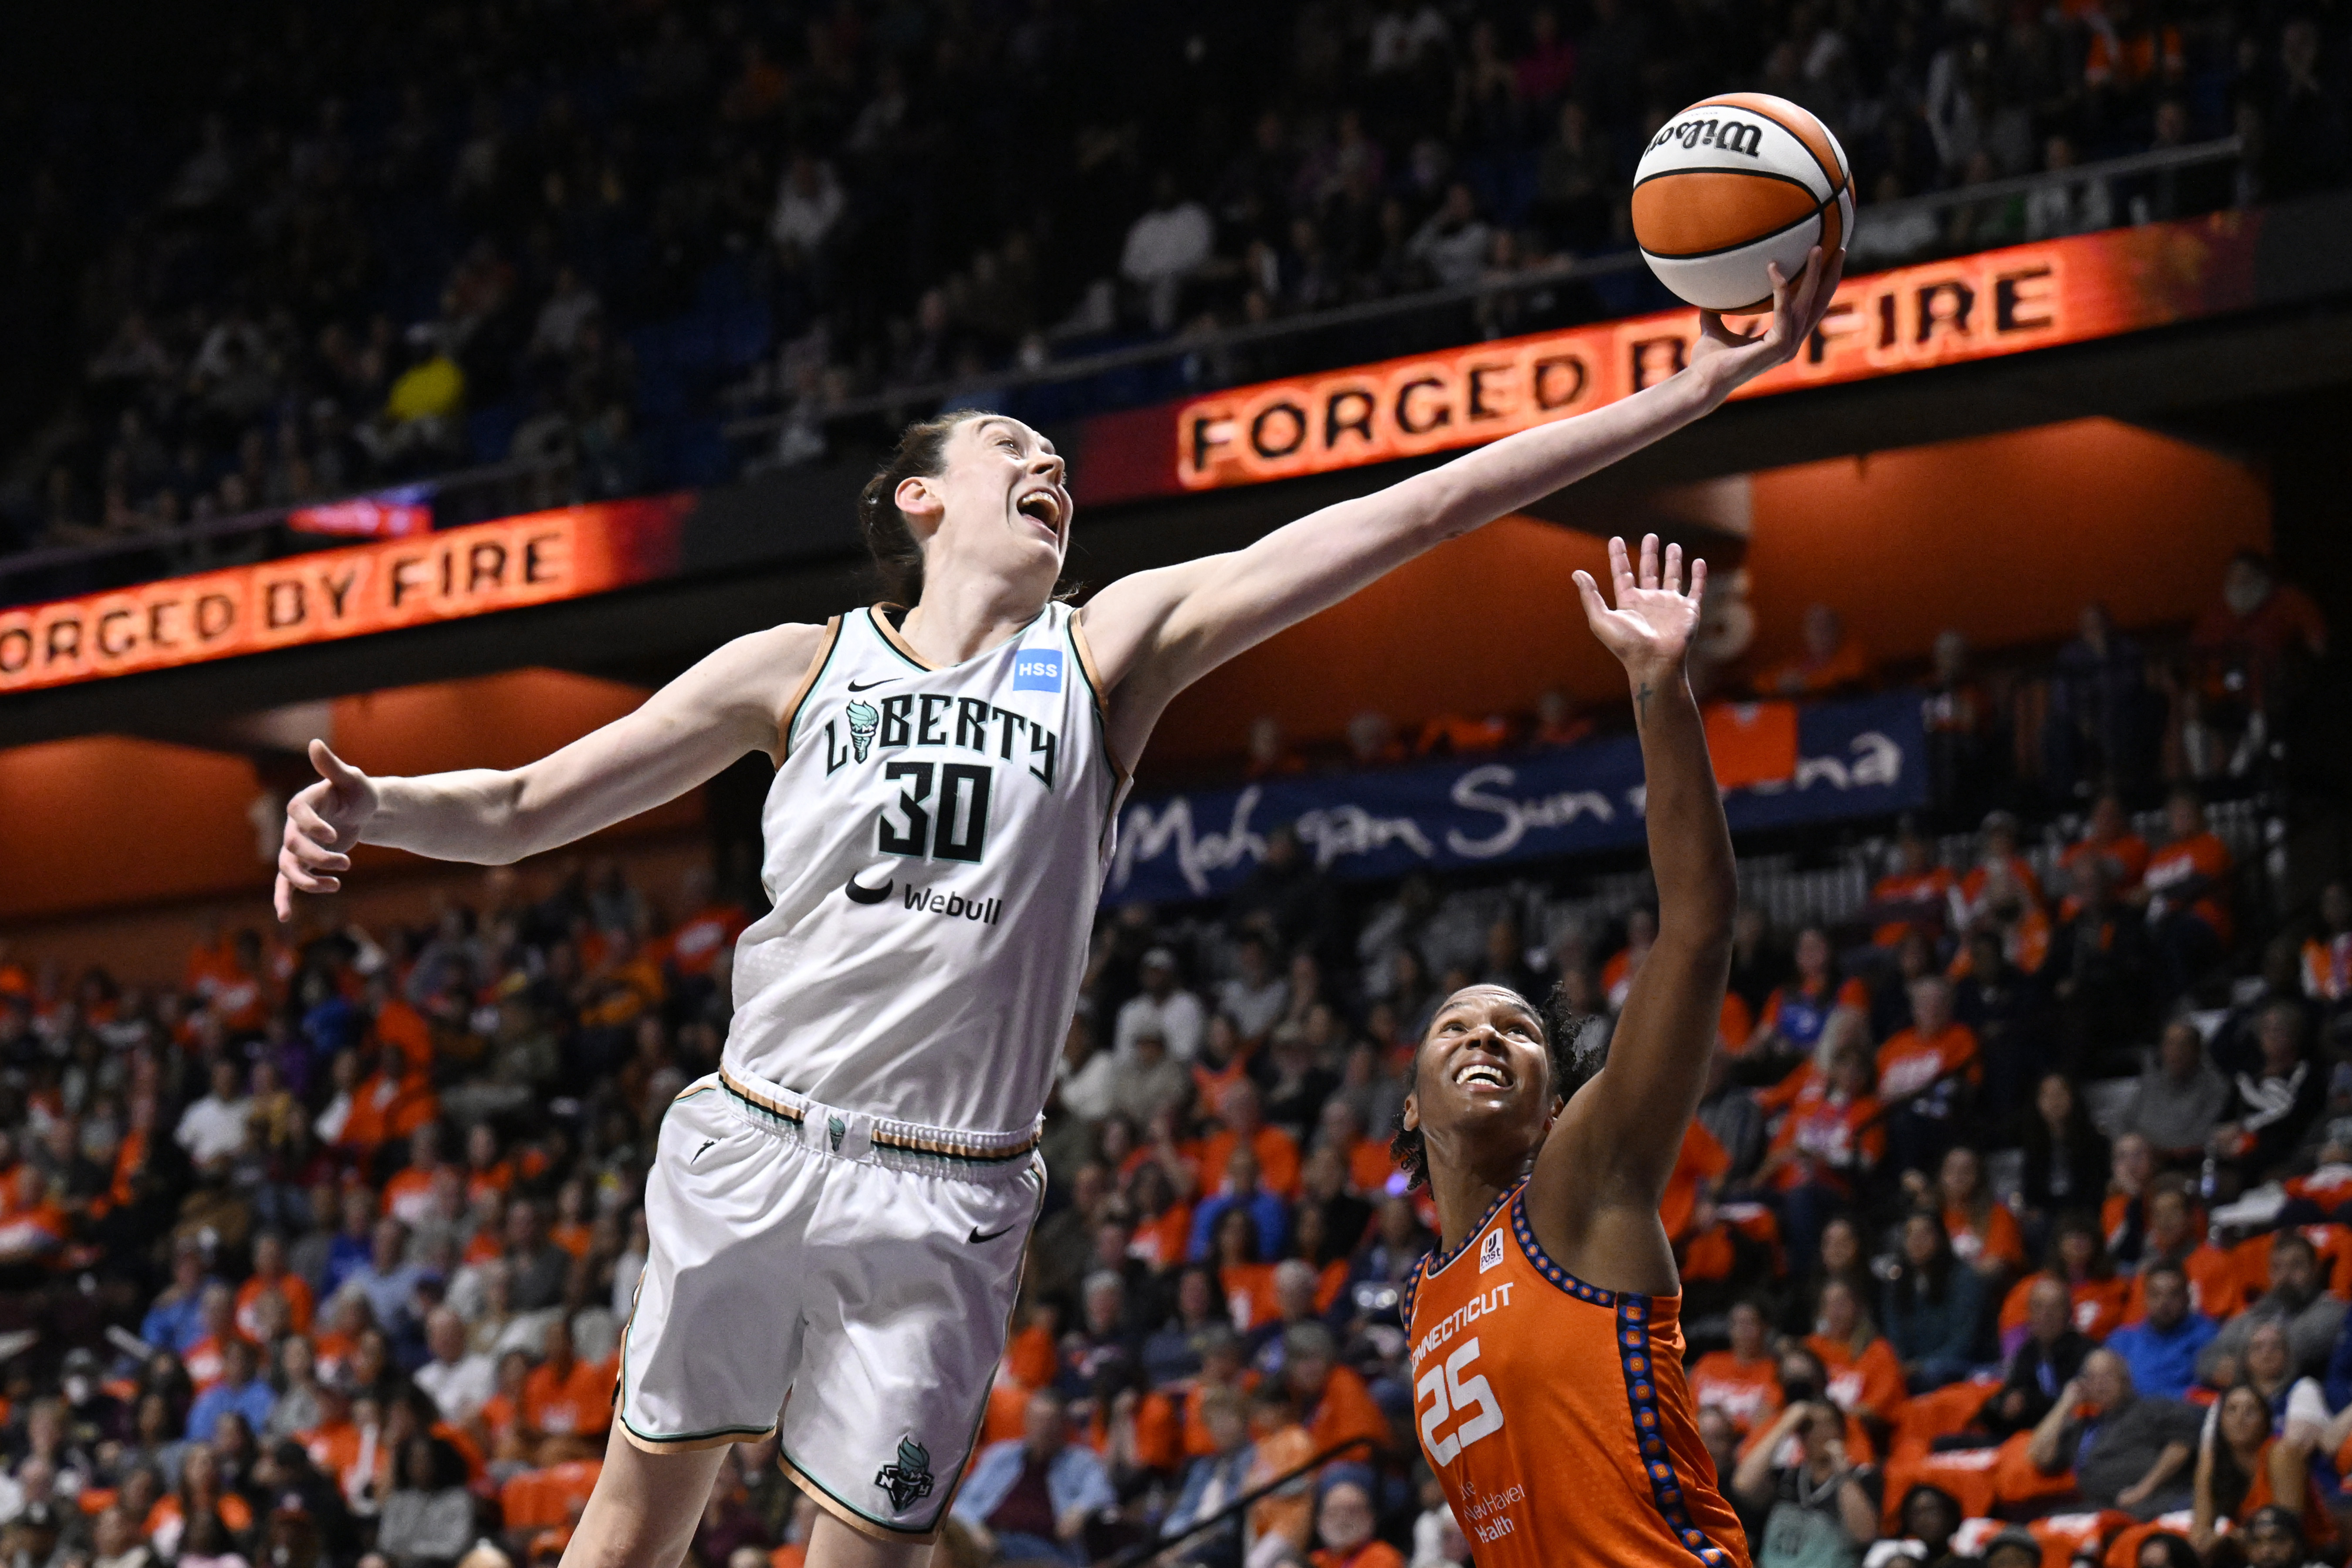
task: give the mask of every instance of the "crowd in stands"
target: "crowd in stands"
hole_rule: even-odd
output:
[[[173,38],[168,60],[131,31],[97,102],[47,86],[14,107],[0,208],[16,240],[0,267],[17,392],[0,434],[0,545],[106,542],[506,458],[564,464],[582,495],[722,477],[721,405],[797,408],[773,456],[790,461],[824,449],[824,409],[861,392],[967,381],[1087,347],[1284,316],[1511,274],[1543,260],[1623,248],[1628,180],[1643,141],[1678,106],[1716,90],[1756,88],[1805,102],[1839,132],[1871,202],[2236,132],[2243,158],[2119,184],[2095,180],[1859,229],[1856,268],[1940,245],[1969,247],[2304,194],[2352,171],[2344,105],[2352,47],[2340,15],[2203,0],[1810,4],[1328,0],[1140,9],[1107,0],[744,0],[653,7],[614,0],[335,8],[283,0]],[[1435,320],[1439,333],[1494,335],[1628,302],[1554,289]],[[215,85],[177,113],[137,111],[146,79]],[[1401,346],[1349,340],[1354,358]]]
[[[1805,703],[1912,688],[1920,691],[1932,817],[1943,826],[1973,827],[1991,810],[2040,813],[2089,804],[2105,778],[2171,779],[2232,793],[2281,784],[2287,753],[2324,721],[2310,700],[2330,649],[2329,628],[2315,600],[2260,552],[2235,553],[2194,623],[2144,639],[2117,630],[2104,603],[2084,604],[2074,636],[2050,649],[2010,649],[1984,666],[1958,628],[1937,634],[1927,659],[1905,665],[1876,658],[1827,603],[1806,606],[1798,651],[1768,663],[1718,647],[1695,649],[1690,674],[1704,703]],[[1236,772],[1254,783],[1414,761],[1569,747],[1607,732],[1618,714],[1583,708],[1558,688],[1543,690],[1529,711],[1440,712],[1403,724],[1377,709],[1356,713],[1338,743],[1302,747],[1268,714],[1251,721]],[[1709,723],[1719,777],[1738,772],[1740,732]]]
[[[1719,1475],[1764,1568],[1850,1564],[1882,1539],[1940,1568],[2090,1558],[2121,1568],[2336,1559],[2352,1503],[2352,891],[2280,918],[2181,787],[2150,843],[2113,795],[2063,825],[2064,852],[2038,874],[2017,821],[1998,815],[1952,863],[1905,833],[1864,907],[1834,925],[1786,931],[1743,913],[1706,1095],[1663,1209],[1685,1280],[1690,1382]],[[630,1293],[646,1250],[644,1173],[665,1108],[719,1058],[735,938],[749,916],[698,872],[675,889],[635,885],[616,862],[570,862],[532,888],[503,870],[419,925],[362,931],[321,901],[288,932],[203,931],[174,984],[0,962],[0,1551],[20,1568],[439,1568],[553,1561],[598,1471]],[[1510,984],[1603,1041],[1656,932],[1644,907],[1539,928],[1525,889],[1338,886],[1296,852],[1271,855],[1221,907],[1106,912],[1047,1113],[1051,1198],[946,1548],[955,1563],[1089,1562],[1161,1538],[1202,1568],[1466,1568],[1471,1551],[1417,1457],[1399,1286],[1433,1243],[1433,1213],[1390,1158],[1417,1035],[1439,998],[1471,980]],[[815,1510],[773,1465],[772,1439],[731,1448],[693,1545],[698,1568],[797,1568]],[[1297,1472],[1231,1518],[1233,1500]]]

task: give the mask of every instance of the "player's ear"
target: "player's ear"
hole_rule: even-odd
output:
[[[917,475],[902,479],[893,493],[893,503],[920,539],[938,527],[944,517],[945,499],[934,479],[927,476]]]
[[[1400,1125],[1406,1131],[1419,1131],[1420,1120],[1416,1091],[1409,1091],[1403,1101],[1401,1111]]]

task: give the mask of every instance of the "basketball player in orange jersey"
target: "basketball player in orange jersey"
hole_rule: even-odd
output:
[[[1580,1063],[1538,1008],[1510,989],[1477,984],[1454,994],[1434,1016],[1420,1046],[1395,1150],[1405,1170],[1428,1183],[1440,1219],[1442,1246],[1406,1283],[1406,1315],[1418,1435],[1481,1568],[1748,1568],[1748,1547],[1700,1437],[1682,1364],[1678,1272],[1658,1208],[1706,1080],[1726,987],[1737,891],[1731,842],[1684,660],[1698,622],[1706,569],[1693,560],[1685,592],[1680,550],[1647,537],[1635,564],[1622,540],[1611,541],[1614,607],[1584,572],[1576,577],[1589,625],[1627,671],[1646,777],[1646,826],[1658,897],[1658,931],[1598,1070],[1579,1085]]]

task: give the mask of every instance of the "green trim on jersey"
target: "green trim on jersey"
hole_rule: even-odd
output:
[[[795,752],[797,744],[797,730],[802,718],[805,715],[822,687],[824,677],[839,651],[843,637],[837,630],[829,641],[822,662],[795,707],[785,731],[783,738],[787,760]]]

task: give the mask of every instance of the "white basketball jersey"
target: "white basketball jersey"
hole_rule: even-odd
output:
[[[782,716],[784,758],[763,805],[763,885],[774,908],[739,941],[727,1064],[824,1103],[921,1125],[980,1132],[1028,1131],[1039,1118],[1074,1008],[1124,783],[1108,751],[1100,682],[1070,605],[1055,603],[1008,642],[949,668],[925,663],[877,608],[835,618],[807,685]]]

